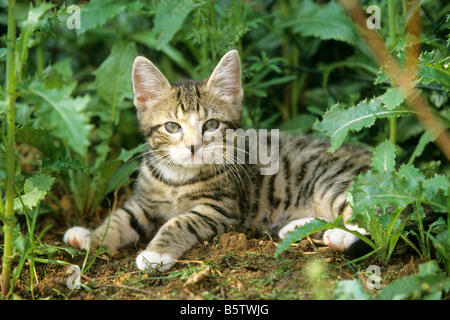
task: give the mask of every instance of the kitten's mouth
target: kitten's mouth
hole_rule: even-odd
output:
[[[189,153],[183,151],[178,153],[172,154],[172,160],[174,164],[182,166],[186,168],[197,168],[202,166],[222,163],[218,161],[224,157],[213,150],[201,148],[194,153],[189,152]]]
[[[175,164],[188,168],[193,168],[198,167],[204,165],[204,160],[203,162],[202,156],[194,155],[196,154],[192,154],[182,157],[177,157],[174,162]]]
[[[204,164],[202,157],[203,156],[194,155],[196,154],[191,154],[189,161],[185,164],[192,167],[193,166],[199,166]]]

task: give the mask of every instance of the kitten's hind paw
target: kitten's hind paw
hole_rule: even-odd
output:
[[[166,271],[170,269],[175,263],[177,259],[173,259],[170,255],[166,253],[162,255],[156,252],[152,251],[142,251],[136,259],[136,264],[139,269],[143,271],[150,269],[157,269],[160,271]]]
[[[81,227],[73,227],[66,231],[65,235],[64,236],[64,242],[71,246],[82,249],[83,250],[88,250],[89,246],[90,238],[90,234],[89,230],[86,229]]]
[[[350,233],[340,229],[331,229],[326,231],[323,237],[328,246],[334,249],[342,252],[346,255],[355,258],[360,257],[372,251],[373,249],[372,247],[354,235]]]
[[[359,240],[359,238],[352,234],[343,230],[339,229],[331,229],[326,231],[323,238],[326,244],[330,247],[338,251],[346,252],[353,244]]]

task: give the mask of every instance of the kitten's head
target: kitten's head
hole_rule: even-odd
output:
[[[241,71],[239,55],[235,49],[225,54],[216,67],[210,77],[203,81],[188,80],[171,84],[154,64],[144,57],[137,57],[134,62],[132,76],[135,104],[141,129],[146,137],[151,153],[162,163],[190,168],[198,167],[205,164],[217,163],[222,152],[226,136],[225,129],[236,129],[240,127],[241,121],[241,104],[243,93],[241,82]]]

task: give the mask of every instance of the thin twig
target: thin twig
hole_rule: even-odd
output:
[[[322,255],[314,243],[311,239],[310,236],[305,237],[307,238],[307,239],[313,247],[319,256],[322,261],[324,265],[325,266],[329,269],[328,265],[324,259]]]
[[[205,263],[203,262],[205,261],[197,260],[177,260],[178,263],[198,263],[202,265],[202,267],[203,267]]]

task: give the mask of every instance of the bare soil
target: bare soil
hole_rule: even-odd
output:
[[[60,214],[46,214],[37,227],[36,235],[47,226],[52,225],[42,237],[41,243],[47,245],[41,254],[35,256],[35,272],[31,282],[30,273],[30,262],[26,263],[15,286],[14,297],[24,299],[77,300],[143,299],[158,300],[242,300],[289,300],[334,299],[333,290],[337,281],[341,280],[359,278],[365,281],[369,275],[365,271],[370,264],[381,267],[382,287],[397,277],[416,273],[419,258],[410,254],[394,257],[388,265],[370,257],[362,261],[348,264],[351,260],[318,242],[314,242],[309,238],[293,245],[278,257],[273,257],[279,239],[271,239],[267,235],[255,236],[234,232],[230,232],[216,237],[210,241],[198,244],[184,255],[170,271],[163,273],[159,272],[147,273],[138,271],[135,265],[135,259],[139,251],[144,248],[142,243],[113,252],[93,252],[88,255],[84,252],[68,252],[62,240],[63,235],[68,226],[67,217]],[[67,268],[71,265],[76,265],[83,269],[80,286],[69,289],[74,282],[76,273]],[[93,217],[90,222],[93,226],[100,220]],[[15,262],[16,266],[19,258]]]

